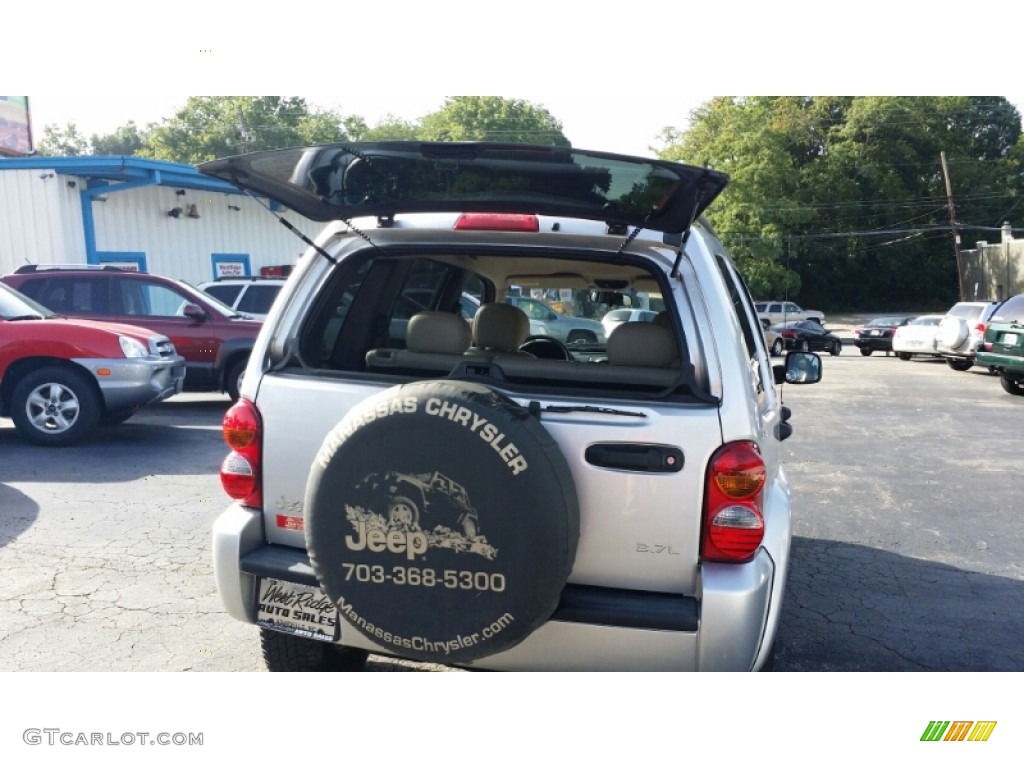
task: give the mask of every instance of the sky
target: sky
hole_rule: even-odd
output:
[[[94,4],[69,5],[24,35],[8,35],[0,49],[0,69],[6,90],[29,96],[36,141],[46,124],[74,122],[83,136],[108,133],[132,119],[140,126],[170,116],[191,95],[300,95],[314,105],[364,117],[371,125],[389,113],[412,120],[443,106],[446,95],[495,95],[523,99],[550,111],[575,147],[649,156],[663,127],[686,128],[691,111],[715,95],[843,94],[862,95],[999,95],[1024,108],[1016,45],[986,45],[984,35],[960,43],[945,11],[962,15],[962,6],[937,0],[923,16],[912,4],[859,0],[856,13],[830,20],[822,17],[820,3],[798,0],[758,3],[745,0],[722,0],[707,7],[667,0],[631,0],[627,9],[580,10],[581,6],[532,0],[500,5],[454,0],[389,5],[386,18],[377,18],[365,7],[320,0],[294,0],[267,15],[254,7],[178,0],[151,23],[138,20],[138,5],[124,0],[106,0],[99,15]],[[999,20],[992,33],[1024,19],[1024,12],[989,0],[975,0],[971,17]]]

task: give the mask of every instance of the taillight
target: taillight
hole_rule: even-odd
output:
[[[262,507],[261,466],[262,440],[262,422],[258,411],[253,403],[245,399],[239,399],[225,413],[222,423],[223,436],[227,444],[232,450],[222,463],[220,474],[222,486],[228,496],[247,506]]]
[[[975,331],[983,337],[987,329],[987,323],[982,322],[975,325]]]
[[[853,329],[853,333],[855,336],[859,336],[861,334],[862,330],[862,329],[858,327]]]
[[[475,230],[498,231],[539,232],[539,220],[535,214],[489,213],[462,213],[454,225],[453,230]]]
[[[760,546],[764,536],[763,493],[766,475],[765,465],[755,443],[750,442],[735,442],[722,447],[712,456],[707,479],[702,542],[702,555],[705,560],[723,562],[746,562],[752,558]]]

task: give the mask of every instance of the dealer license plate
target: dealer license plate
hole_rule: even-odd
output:
[[[910,340],[906,342],[906,346],[913,347],[919,347],[923,345],[923,342],[919,340]]]
[[[301,585],[270,578],[261,578],[258,586],[257,625],[318,640],[333,641],[337,640],[338,620],[336,607],[320,588]]]
[[[1005,333],[1001,335],[1000,343],[1006,346],[1012,346],[1016,344],[1018,340],[1018,335],[1014,333]]]

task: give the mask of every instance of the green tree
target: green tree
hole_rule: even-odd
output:
[[[442,108],[423,117],[417,131],[417,138],[429,141],[483,141],[565,146],[570,146],[570,142],[562,132],[562,125],[544,108],[522,100],[490,96],[459,96],[448,98]]]
[[[989,97],[722,97],[709,102],[696,111],[688,131],[663,130],[661,156],[714,167],[730,174],[731,183],[707,215],[734,254],[755,295],[768,298],[784,294],[823,308],[938,308],[956,299],[956,273],[940,153],[946,152],[953,183],[958,219],[966,233],[971,226],[993,226],[1022,199],[1020,114],[1004,99]]]
[[[303,98],[274,96],[256,97],[242,96],[218,97],[190,97],[184,106],[171,118],[151,127],[145,138],[145,154],[153,158],[194,164],[219,157],[260,150],[351,140],[341,116],[333,112],[312,109]]]
[[[46,124],[43,129],[43,137],[36,147],[40,155],[55,156],[77,156],[89,153],[89,142],[79,132],[74,122],[68,122],[62,127],[56,124]]]
[[[134,121],[130,121],[110,134],[102,135],[93,134],[90,140],[92,154],[98,155],[124,155],[129,156],[139,154],[145,144],[145,137],[139,130]]]

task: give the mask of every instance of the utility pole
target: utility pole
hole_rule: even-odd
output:
[[[958,275],[959,300],[966,300],[965,292],[963,268],[960,247],[960,236],[957,230],[957,226],[955,210],[949,174],[946,160],[945,151],[940,152],[941,163],[946,186],[947,198],[954,244],[954,248]]]

